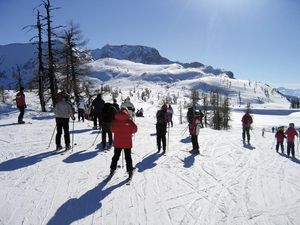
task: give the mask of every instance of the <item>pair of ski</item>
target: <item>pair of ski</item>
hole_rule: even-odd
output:
[[[133,170],[132,176],[127,178],[126,181],[126,185],[130,185],[131,183],[133,174],[135,170],[135,167]],[[115,173],[109,175],[108,176],[104,181],[106,183],[108,183],[113,177]]]
[[[66,153],[67,152],[72,153],[73,151],[71,147],[70,149],[64,148],[66,149],[60,148],[62,149],[58,149],[54,150],[52,154],[54,155],[58,154],[62,154],[62,155]]]

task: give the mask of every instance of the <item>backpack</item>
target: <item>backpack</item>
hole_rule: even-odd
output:
[[[252,121],[252,119],[250,115],[246,115],[244,118],[244,125],[251,125]]]
[[[159,110],[157,113],[157,117],[156,115],[157,119],[157,123],[166,123],[167,122],[166,119],[166,112],[163,110]]]

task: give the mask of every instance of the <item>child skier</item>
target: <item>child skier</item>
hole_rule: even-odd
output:
[[[193,120],[192,121],[189,125],[189,131],[191,136],[193,149],[192,152],[193,153],[197,154],[201,153],[199,151],[198,137],[201,124],[201,116],[200,112],[196,111],[195,111]]]
[[[288,128],[285,133],[287,136],[287,154],[289,158],[290,155],[290,151],[292,154],[293,159],[295,156],[295,150],[294,139],[296,135],[298,138],[298,134],[294,127],[294,123],[290,123]]]
[[[281,152],[284,153],[284,145],[283,147],[284,138],[286,138],[285,134],[284,133],[284,128],[282,127],[278,127],[277,131],[275,135],[275,137],[277,141],[276,148],[276,152],[278,152],[279,148],[280,145],[281,147]]]
[[[129,175],[129,179],[131,179],[133,174],[133,170],[131,153],[132,143],[132,134],[137,132],[137,126],[132,120],[126,107],[122,107],[120,111],[116,112],[115,117],[111,125],[111,130],[114,134],[114,139],[113,143],[114,149],[114,154],[110,167],[111,171],[110,173],[110,177],[112,177],[117,167],[117,163],[119,159],[122,149],[124,149],[126,164],[126,168]]]

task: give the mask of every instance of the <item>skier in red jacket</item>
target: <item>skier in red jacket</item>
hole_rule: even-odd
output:
[[[251,128],[251,124],[253,123],[253,120],[251,116],[249,111],[246,111],[246,112],[242,118],[242,121],[243,131],[242,135],[244,145],[245,143],[245,137],[247,134],[247,143],[250,144],[250,132],[249,132]]]
[[[278,127],[278,129],[275,135],[275,137],[277,141],[276,148],[276,152],[278,152],[279,148],[280,145],[281,147],[281,152],[284,153],[284,145],[283,147],[284,138],[286,138],[285,134],[284,133],[284,128],[282,127]]]
[[[18,123],[20,124],[24,124],[23,118],[26,106],[24,90],[24,87],[20,87],[20,89],[16,96],[16,103],[18,110],[19,108],[20,113],[18,117]]]
[[[131,156],[132,140],[132,134],[137,132],[137,128],[136,124],[132,121],[127,108],[126,107],[122,107],[120,111],[116,112],[115,117],[111,125],[111,132],[114,133],[114,139],[113,143],[114,149],[114,156],[113,156],[110,168],[111,169],[110,176],[114,176],[113,175],[117,167],[117,163],[119,159],[122,149],[124,149],[126,164],[126,168],[129,175],[129,179],[131,179],[133,172],[132,160]]]
[[[288,128],[285,133],[287,136],[287,154],[289,158],[290,152],[291,151],[293,159],[295,156],[295,149],[294,140],[295,136],[298,136],[298,132],[296,131],[294,127],[294,123],[290,123]]]

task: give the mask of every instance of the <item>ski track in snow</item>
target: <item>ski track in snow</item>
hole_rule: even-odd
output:
[[[113,148],[103,151],[99,146],[101,136],[100,134],[94,146],[90,147],[97,134],[85,123],[75,122],[75,146],[73,152],[53,155],[50,153],[54,148],[54,139],[49,150],[47,148],[53,129],[54,120],[33,120],[31,124],[26,124],[21,126],[15,125],[0,128],[3,139],[12,141],[14,144],[3,143],[0,160],[0,181],[1,185],[0,196],[0,224],[49,224],[124,224],[129,225],[144,224],[148,225],[157,224],[171,225],[184,224],[266,224],[300,224],[300,185],[299,162],[295,162],[275,152],[275,146],[271,149],[273,141],[273,133],[267,133],[265,138],[260,136],[260,132],[253,130],[251,136],[252,150],[243,146],[241,142],[241,128],[235,127],[228,131],[215,131],[207,128],[201,129],[199,137],[200,155],[195,156],[189,153],[191,146],[187,132],[183,132],[187,126],[175,124],[169,131],[169,146],[166,155],[157,154],[154,118],[150,117],[136,118],[139,131],[133,138],[134,147],[132,151],[133,163],[137,167],[130,185],[125,185],[127,177],[126,166],[117,169],[113,178],[107,183],[103,182],[109,171]],[[11,117],[1,120],[0,124],[10,124],[18,115],[12,113]],[[118,163],[122,166],[122,155]]]

